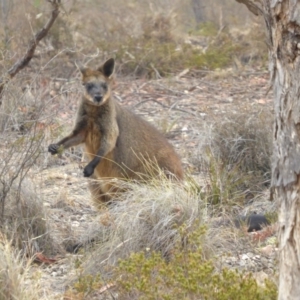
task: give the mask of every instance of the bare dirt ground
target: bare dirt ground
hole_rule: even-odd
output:
[[[201,177],[199,167],[195,166],[195,158],[199,153],[199,145],[203,131],[203,124],[208,124],[227,117],[228,112],[237,114],[246,112],[258,114],[262,111],[272,111],[272,93],[266,94],[268,87],[268,72],[256,70],[238,74],[230,71],[208,73],[205,77],[187,74],[167,79],[149,80],[144,79],[135,80],[118,78],[114,91],[114,95],[122,105],[128,107],[154,124],[163,131],[176,148],[182,159],[184,168],[190,171],[196,179]],[[87,187],[87,180],[82,177],[82,163],[79,156],[68,151],[63,158],[50,158],[46,168],[35,176],[35,181],[39,186],[44,204],[47,208],[53,234],[59,244],[64,244],[68,241],[80,241],[88,231],[98,213],[92,205]],[[239,268],[256,272],[258,280],[262,280],[276,269],[275,264],[276,253],[274,245],[260,243],[252,236],[244,234],[243,239],[247,238],[242,247],[238,247],[222,261],[223,265],[234,268]],[[57,299],[64,299],[62,295],[66,288],[66,283],[77,273],[74,267],[76,259],[80,254],[68,254],[62,250],[57,255],[55,264],[36,265],[36,271],[40,273],[41,282],[46,294],[57,295]],[[70,129],[76,109],[76,103],[70,103],[58,116],[61,123]],[[275,204],[268,202],[268,191],[253,202],[253,207],[257,212],[267,211]],[[55,89],[52,94],[58,93]],[[101,299],[98,295],[95,299]]]

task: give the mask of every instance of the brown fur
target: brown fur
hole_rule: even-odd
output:
[[[99,179],[125,178],[140,179],[145,175],[149,175],[149,163],[157,164],[167,175],[182,181],[183,176],[183,172],[180,160],[170,143],[166,139],[159,131],[147,122],[129,110],[119,105],[111,95],[111,77],[114,67],[114,60],[110,59],[104,63],[98,70],[82,69],[82,81],[85,88],[85,92],[78,110],[75,126],[71,134],[57,143],[50,145],[48,150],[53,154],[58,153],[60,145],[66,148],[77,145],[81,143],[85,144],[86,153],[90,161],[84,169],[84,176]],[[106,201],[110,198],[108,194],[118,189],[108,180],[106,181],[91,181],[90,188],[94,198],[101,202]],[[152,170],[150,175],[155,175]]]

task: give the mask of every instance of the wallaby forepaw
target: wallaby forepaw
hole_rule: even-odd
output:
[[[90,177],[93,173],[94,172],[94,168],[92,166],[88,165],[84,168],[83,173],[85,178],[86,177]]]
[[[58,153],[59,145],[55,144],[52,144],[48,146],[48,152],[49,152],[53,155]]]

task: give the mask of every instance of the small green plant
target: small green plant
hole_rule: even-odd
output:
[[[76,283],[74,284],[74,288],[76,291],[78,293],[86,296],[98,289],[103,285],[100,274],[94,275],[96,276],[91,275],[87,274],[89,275],[81,275],[78,279]]]
[[[216,24],[212,22],[204,22],[199,24],[198,27],[194,33],[194,34],[202,36],[209,36],[207,37],[216,36],[218,33],[218,29]]]
[[[271,280],[266,280],[264,287],[259,286],[251,274],[240,273],[228,269],[218,270],[211,261],[205,259],[201,245],[201,238],[204,233],[203,227],[188,234],[183,230],[187,242],[183,248],[182,242],[174,249],[171,259],[167,261],[161,255],[156,252],[149,253],[145,252],[134,253],[127,259],[120,261],[116,274],[118,278],[117,283],[119,290],[120,299],[195,299],[218,300],[238,299],[243,300],[266,300],[277,299],[277,289],[275,284]]]

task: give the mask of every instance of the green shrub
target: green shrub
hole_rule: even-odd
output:
[[[214,266],[212,262],[205,259],[203,253],[201,246],[201,237],[203,233],[203,229],[191,233],[188,237],[188,241],[193,242],[182,249],[181,245],[175,249],[171,260],[167,261],[157,253],[153,252],[148,254],[147,252],[133,253],[128,259],[120,261],[117,271],[118,278],[117,283],[119,290],[120,299],[190,299],[233,300],[237,299],[244,300],[258,300],[277,299],[277,289],[275,284],[269,280],[265,280],[265,286],[259,286],[251,274],[240,273],[226,269],[219,270]]]

